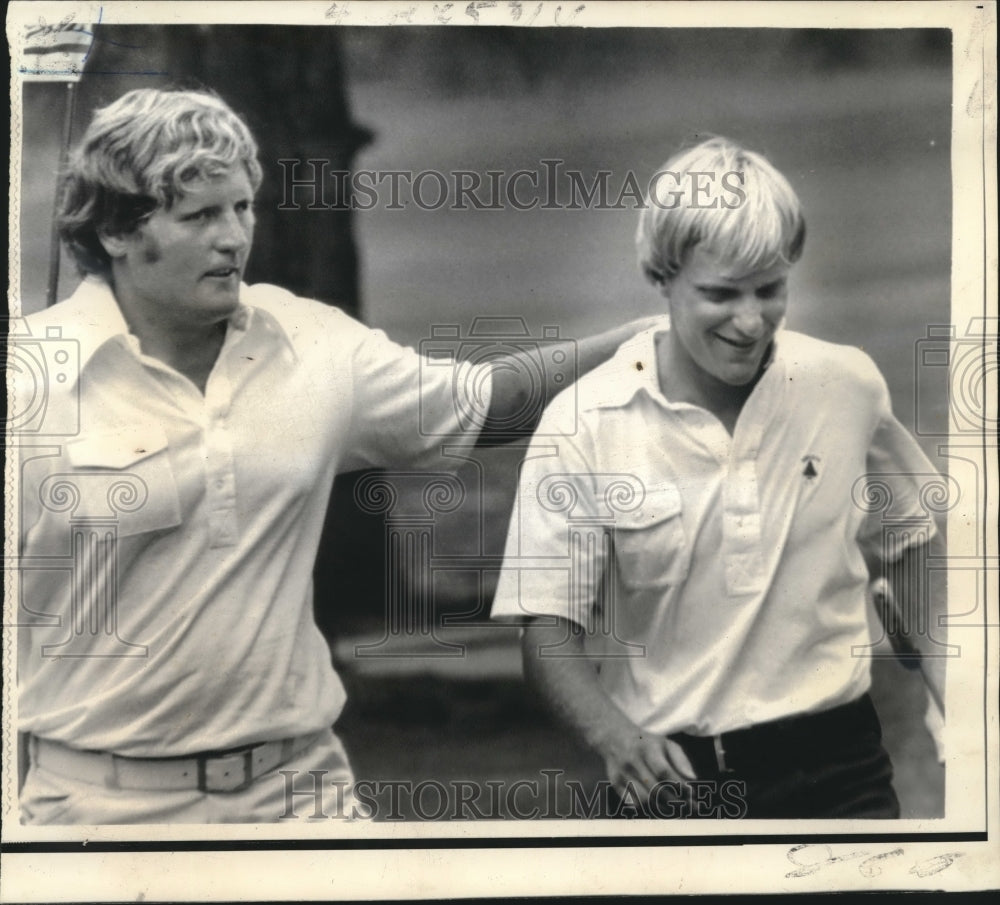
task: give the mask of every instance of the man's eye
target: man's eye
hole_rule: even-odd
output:
[[[756,294],[758,298],[766,300],[775,298],[781,294],[785,287],[783,282],[770,284],[757,290]]]
[[[736,296],[733,290],[719,287],[703,287],[701,291],[702,296],[707,300],[711,302],[722,303],[730,300]]]

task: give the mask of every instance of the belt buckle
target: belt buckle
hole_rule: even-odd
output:
[[[209,793],[225,792],[229,793],[243,791],[251,785],[254,778],[252,770],[253,758],[253,747],[228,754],[215,756],[202,755],[198,759],[198,791]]]

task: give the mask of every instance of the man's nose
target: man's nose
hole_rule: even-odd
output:
[[[216,237],[216,244],[218,248],[228,251],[241,251],[250,243],[250,228],[236,212],[231,211],[221,217],[219,221],[219,227]]]
[[[748,338],[759,338],[763,333],[765,325],[761,302],[756,299],[743,299],[739,305],[733,317],[734,326],[742,335]]]

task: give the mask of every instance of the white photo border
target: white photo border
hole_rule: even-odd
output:
[[[983,563],[950,586],[951,612],[961,614],[958,598],[986,601],[986,610],[956,616],[952,626],[978,632],[980,640],[948,685],[950,751],[944,819],[906,822],[875,831],[861,823],[834,829],[823,821],[699,823],[694,832],[667,822],[537,822],[387,823],[279,826],[27,827],[19,824],[16,794],[16,682],[11,600],[17,601],[16,570],[6,569],[3,651],[2,818],[0,897],[7,901],[94,901],[141,896],[154,900],[230,900],[528,895],[828,891],[832,889],[986,889],[1000,884],[995,856],[1000,810],[996,781],[997,737],[997,464],[995,439],[985,427],[979,436],[959,438],[984,479],[975,511],[983,520],[969,525],[969,511],[950,512],[949,544],[974,551]],[[580,3],[266,2],[136,3],[110,2],[14,2],[8,9],[7,34],[13,57],[9,293],[10,315],[19,315],[20,160],[18,50],[26,24],[43,20],[132,24],[199,23],[413,26],[642,27],[857,28],[939,27],[953,31],[951,322],[961,331],[973,323],[996,324],[996,4],[992,2],[836,3],[808,2]],[[5,564],[16,560],[16,480],[8,447],[5,480]],[[997,411],[996,385],[986,379],[983,411]],[[996,355],[995,328],[982,336],[983,355]]]

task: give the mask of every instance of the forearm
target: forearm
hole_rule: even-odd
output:
[[[943,711],[946,662],[948,654],[946,620],[947,590],[942,581],[931,581],[932,572],[927,567],[927,556],[944,559],[944,541],[939,535],[928,543],[908,547],[893,561],[874,565],[873,577],[884,578],[889,588],[889,600],[878,607],[888,635],[898,655],[907,665],[918,665],[923,673],[931,694]]]
[[[554,626],[535,621],[526,626],[522,643],[525,677],[529,684],[543,699],[558,719],[575,731],[588,747],[603,755],[615,737],[640,730],[607,695],[600,686],[594,662],[585,655],[582,628],[561,618]],[[542,655],[542,648],[548,648],[547,655]]]
[[[577,379],[612,357],[621,345],[637,333],[655,324],[659,318],[644,318],[578,341],[568,340],[558,343],[545,343],[543,348],[523,351],[496,359],[493,366],[491,400],[486,421],[480,434],[478,446],[495,445],[531,436],[544,409],[551,399]]]
[[[674,783],[672,795],[688,796],[690,792],[684,781],[695,776],[690,764],[678,745],[665,737],[648,732],[634,722],[611,699],[600,686],[594,662],[585,656],[583,629],[567,620],[558,620],[554,626],[533,622],[526,628],[523,641],[524,668],[527,680],[541,695],[559,719],[571,727],[588,746],[602,757],[609,780],[621,794],[630,788],[642,796],[650,796],[664,781]],[[542,647],[549,647],[549,656],[541,656]]]
[[[916,623],[916,630],[909,640],[921,655],[921,666],[933,696],[943,715],[944,707],[946,664],[950,649],[947,644],[947,589],[945,581],[933,581],[931,571],[925,568],[917,581],[924,585],[924,593],[920,593],[920,587],[911,590],[908,596],[914,601],[914,606],[927,606],[927,621],[923,625],[919,619],[910,621]],[[930,542],[917,561],[922,564],[928,555],[943,562],[946,553],[944,539],[939,533]]]

